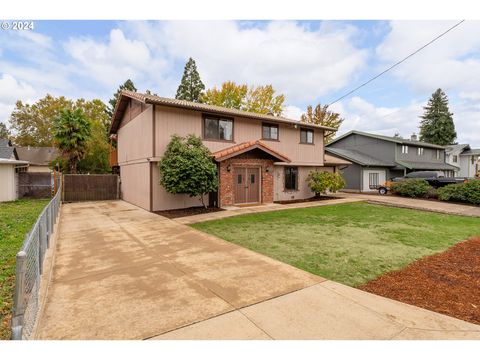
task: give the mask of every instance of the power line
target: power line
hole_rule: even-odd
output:
[[[433,39],[429,42],[418,49],[401,60],[397,62],[391,66],[375,76],[344,95],[338,98],[334,101],[327,106],[329,106],[347,97],[358,90],[381,76],[397,66],[416,54],[437,40],[442,37],[455,28],[464,22],[466,20],[462,20],[450,28]]]

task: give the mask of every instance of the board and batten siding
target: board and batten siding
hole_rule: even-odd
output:
[[[160,106],[156,106],[155,121],[156,121],[155,130],[156,137],[155,148],[155,156],[162,156],[173,134],[177,134],[181,136],[192,134],[202,137],[202,132],[203,120],[201,112]],[[295,129],[293,125],[287,124],[279,124],[279,141],[262,140],[271,148],[289,157],[293,162],[298,161],[303,163],[322,164],[324,152],[323,129],[314,129],[314,145],[304,144],[300,144],[300,131],[301,123]],[[262,137],[262,121],[239,117],[234,117],[234,124],[233,135],[234,141],[215,141],[203,140],[203,143],[213,152],[227,148],[237,144],[254,140],[260,140]]]
[[[15,171],[15,166],[10,164],[0,164],[0,202],[9,201],[13,201],[17,199],[17,189]]]
[[[310,198],[315,195],[310,189],[306,180],[310,172],[317,170],[334,173],[334,167],[324,167],[302,166],[298,166],[298,177],[297,184],[298,186],[296,190],[285,190],[285,166],[274,166],[274,201],[285,201]]]
[[[132,119],[126,119],[131,113],[126,113],[118,131],[118,138],[121,139],[118,143],[117,147],[118,151],[118,162],[120,166],[125,163],[133,162],[146,159],[153,156],[152,151],[152,123],[152,106],[150,105],[145,108],[145,110]]]

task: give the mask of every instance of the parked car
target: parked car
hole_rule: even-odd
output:
[[[387,194],[388,190],[390,189],[391,183],[396,182],[404,181],[408,179],[421,179],[427,181],[430,186],[437,188],[445,186],[451,184],[462,183],[468,181],[468,179],[463,177],[445,177],[445,174],[441,171],[418,171],[414,172],[411,172],[402,177],[397,177],[393,178],[388,181],[383,185],[378,188],[379,194],[383,195]]]

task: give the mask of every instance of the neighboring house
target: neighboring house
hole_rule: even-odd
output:
[[[49,166],[50,162],[51,162],[57,158],[59,154],[57,149],[54,147],[38,147],[28,146],[26,147],[16,147],[17,154],[19,160],[28,161],[29,165],[28,172],[50,172],[52,171]]]
[[[18,156],[15,147],[13,147],[11,141],[7,139],[1,138],[0,139],[0,159],[9,159],[18,160]]]
[[[411,171],[432,170],[443,171],[448,175],[452,175],[459,168],[445,162],[445,147],[419,141],[414,134],[411,139],[405,139],[398,137],[392,137],[356,131],[351,131],[331,141],[325,149],[330,154],[345,159],[354,163],[341,172],[346,182],[346,189],[361,191],[370,191],[374,190],[388,179],[395,177],[402,176]]]
[[[164,98],[147,94],[123,91],[119,96],[113,116],[110,132],[117,140],[117,159],[120,170],[122,199],[151,211],[199,206],[199,198],[167,193],[159,183],[159,170],[157,165],[173,135],[185,136],[189,134],[200,136],[213,155],[213,160],[217,163],[219,176],[219,193],[211,193],[206,199],[210,205],[228,206],[241,204],[268,203],[281,200],[302,199],[313,196],[305,180],[310,171],[317,169],[331,172],[350,163],[334,156],[324,156],[324,132],[336,130],[323,126],[302,124],[297,121],[271,115],[265,115],[186,101]]]
[[[28,166],[28,162],[9,158],[0,158],[0,202],[17,200],[18,196],[18,169],[24,168]]]
[[[480,176],[480,149],[471,149],[468,144],[458,144],[454,145],[450,145],[446,147],[446,162],[459,168],[459,170],[455,172],[455,175],[461,177],[471,177]]]

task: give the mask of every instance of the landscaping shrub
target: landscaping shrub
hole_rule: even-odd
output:
[[[471,180],[466,183],[448,185],[437,190],[439,200],[448,201],[456,201],[470,203],[476,205],[480,205],[480,180]]]
[[[430,187],[427,191],[426,195],[424,196],[428,199],[434,199],[438,198],[437,188]]]
[[[428,183],[427,181],[420,179],[408,179],[402,181],[396,182],[391,185],[391,191],[396,194],[409,197],[415,198],[422,197],[426,197],[429,192],[431,192],[432,187]]]
[[[328,190],[331,192],[335,192],[345,187],[345,182],[341,175],[337,173],[333,173],[317,171],[311,171],[307,178],[308,185],[312,192],[314,192],[317,196],[321,194],[326,194]]]

